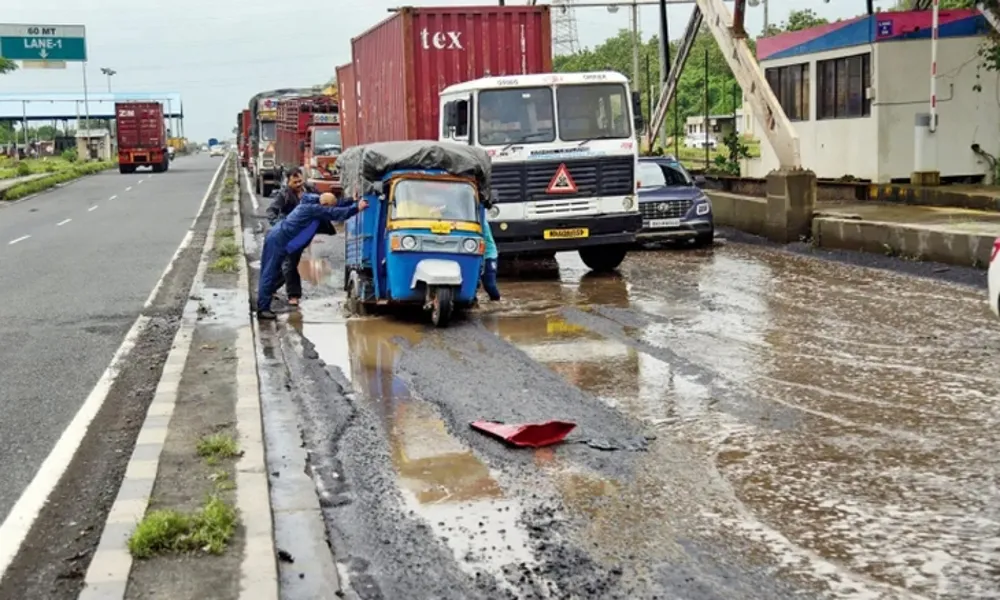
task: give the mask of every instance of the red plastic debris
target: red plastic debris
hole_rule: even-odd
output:
[[[575,423],[560,421],[550,421],[542,423],[512,424],[507,424],[491,421],[476,421],[471,423],[472,428],[502,439],[514,446],[540,448],[562,442],[569,433],[576,427]]]

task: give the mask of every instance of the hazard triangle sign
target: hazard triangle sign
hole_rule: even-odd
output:
[[[564,163],[559,166],[549,184],[546,192],[550,194],[561,193],[576,193],[578,189],[565,164]]]

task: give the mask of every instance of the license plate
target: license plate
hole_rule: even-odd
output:
[[[589,228],[572,228],[570,229],[559,229],[545,230],[543,235],[545,240],[554,239],[570,239],[585,238],[589,237]]]
[[[659,228],[678,227],[681,223],[681,219],[677,218],[671,219],[653,219],[645,221],[644,226],[647,228]]]

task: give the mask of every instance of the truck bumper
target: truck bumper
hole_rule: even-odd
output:
[[[151,149],[149,150],[120,150],[118,154],[119,164],[139,166],[149,166],[163,164],[166,151],[158,149]]]
[[[554,218],[550,219],[491,222],[491,229],[500,254],[570,251],[588,247],[607,245],[632,244],[636,241],[636,236],[642,227],[642,218],[639,212],[625,214]],[[546,240],[546,232],[553,232],[586,229],[586,237],[559,238],[554,236]]]

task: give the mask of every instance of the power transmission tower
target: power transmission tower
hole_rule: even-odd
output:
[[[552,0],[552,5],[553,55],[568,55],[580,51],[575,11],[572,6],[572,0]]]

